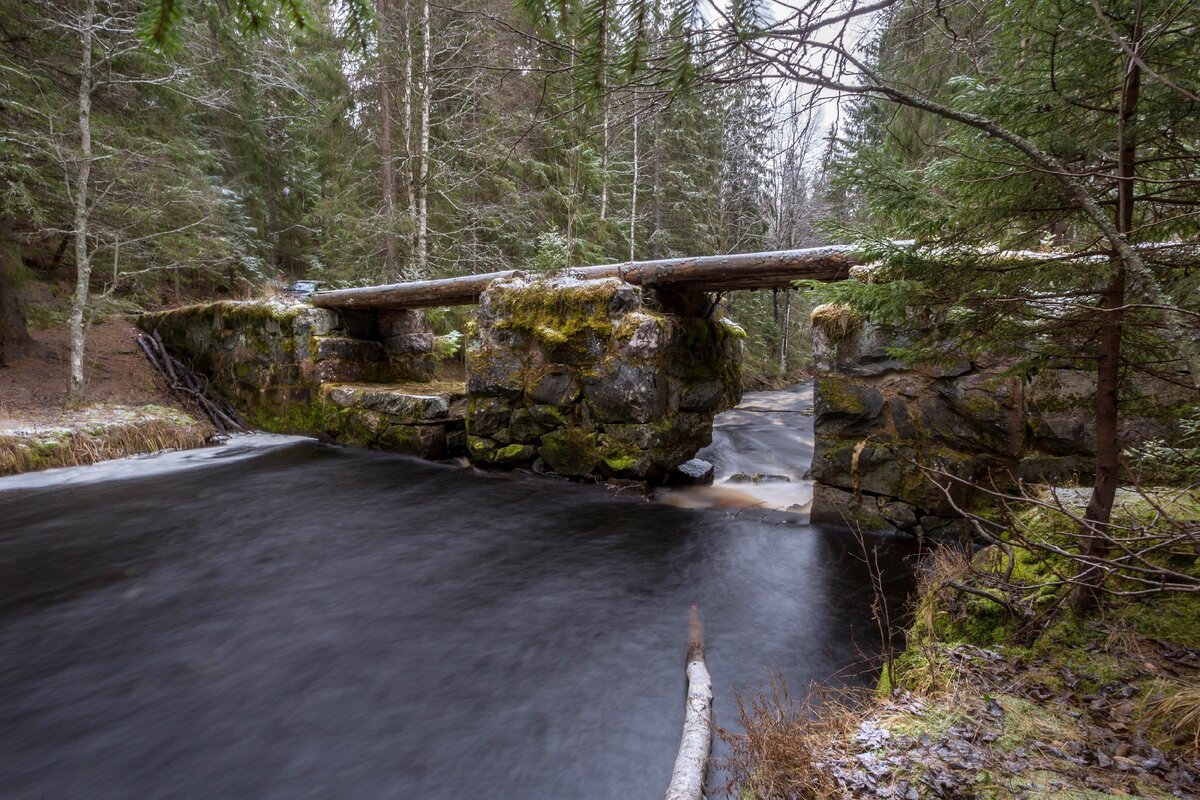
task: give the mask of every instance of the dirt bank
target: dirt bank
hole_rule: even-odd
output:
[[[180,449],[202,446],[214,430],[182,408],[166,389],[135,344],[136,328],[126,320],[115,318],[93,327],[89,334],[85,366],[87,405],[74,410],[66,406],[69,347],[67,331],[59,329],[30,331],[36,343],[31,355],[0,369],[0,476],[51,467],[93,463],[100,460],[169,449]]]

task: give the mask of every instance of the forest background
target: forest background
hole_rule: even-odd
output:
[[[112,314],[206,299],[256,296],[305,277],[340,286],[514,269],[538,270],[635,259],[790,248],[822,243],[830,199],[835,117],[801,109],[783,86],[759,79],[725,83],[704,80],[736,64],[695,62],[693,80],[670,87],[640,82],[621,64],[605,64],[593,77],[607,88],[599,99],[579,100],[575,52],[550,38],[507,0],[473,0],[446,6],[423,0],[377,0],[366,24],[346,6],[198,2],[174,7],[167,41],[153,42],[147,30],[160,6],[136,0],[0,0],[0,280],[35,328],[81,327]],[[796,310],[795,293],[763,292],[727,298],[731,315],[751,327],[748,384],[774,386],[807,367],[807,314]],[[652,27],[666,35],[673,12],[658,0],[607,33],[615,51]],[[466,309],[433,312],[439,333],[460,326]],[[77,290],[81,262],[89,274]]]

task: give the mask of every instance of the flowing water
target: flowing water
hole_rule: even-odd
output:
[[[588,800],[662,797],[682,726],[687,609],[697,601],[705,621],[718,725],[737,727],[732,690],[761,690],[773,669],[797,690],[813,681],[856,680],[851,671],[879,647],[861,546],[844,532],[770,521],[735,511],[683,509],[610,494],[604,488],[514,475],[486,475],[397,456],[283,437],[255,436],[218,448],[0,479],[0,796],[7,798],[366,798]],[[775,471],[784,465],[799,476],[807,465],[774,463],[809,434],[771,423],[764,432],[739,429],[724,420],[716,445]],[[911,579],[902,546],[876,541],[890,599],[900,601]]]
[[[813,456],[813,385],[805,382],[784,390],[746,393],[737,408],[718,416],[714,423],[713,443],[696,455],[714,465],[714,481],[709,487],[691,487],[666,493],[661,499],[671,505],[689,508],[724,508],[758,521],[790,524],[807,523],[811,507],[812,485],[805,477]]]

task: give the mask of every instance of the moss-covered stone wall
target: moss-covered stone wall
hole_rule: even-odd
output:
[[[467,428],[470,457],[477,462],[515,466],[573,476],[659,478],[710,442],[713,416],[740,400],[741,331],[736,325],[694,313],[681,298],[655,297],[648,303],[642,289],[619,280],[578,281],[568,277],[533,279],[519,276],[493,283],[484,294],[467,342]]]
[[[910,344],[904,331],[883,327],[833,307],[814,310],[814,353],[817,369],[815,393],[815,450],[810,476],[814,479],[813,521],[854,521],[871,530],[896,529],[917,534],[939,536],[963,535],[968,530],[953,508],[977,501],[962,485],[953,485],[953,502],[916,467],[917,462],[970,481],[1007,487],[1023,482],[1066,482],[1090,479],[1094,454],[1094,375],[1082,364],[1063,362],[1027,378],[1006,375],[1010,363],[988,358],[966,359],[950,346],[936,363],[907,364],[890,355],[889,348]],[[1170,436],[1178,408],[1196,399],[1193,393],[1169,381],[1143,380],[1128,389],[1138,395],[1123,420],[1123,437],[1129,445],[1154,437]]]
[[[428,457],[443,457],[457,444],[461,447],[462,407],[450,407],[463,393],[406,384],[427,381],[433,373],[433,336],[419,311],[371,313],[330,311],[296,303],[227,301],[179,308],[140,317],[139,327],[159,334],[167,348],[209,381],[213,389],[230,399],[254,428],[273,432],[317,435],[352,444],[367,445]],[[351,388],[364,383],[388,387],[391,401]],[[411,407],[393,397],[412,399]]]

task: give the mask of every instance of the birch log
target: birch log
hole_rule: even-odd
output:
[[[686,660],[687,692],[684,723],[680,746],[674,765],[671,781],[664,800],[702,800],[708,761],[712,742],[712,711],[713,693],[712,680],[705,663],[702,626],[697,607],[693,605],[690,612],[689,631],[689,643]]]

